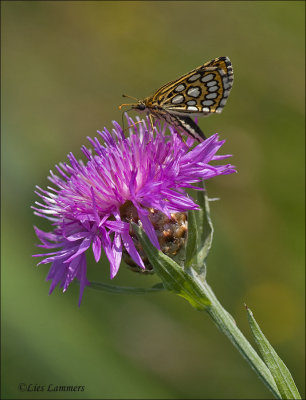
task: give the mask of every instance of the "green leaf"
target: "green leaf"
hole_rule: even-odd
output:
[[[253,314],[250,309],[246,307],[248,315],[248,321],[253,335],[260,352],[262,356],[274,379],[278,389],[283,399],[302,399],[297,389],[291,374],[288,369],[284,363],[277,354],[271,345],[262,332],[259,326],[253,316]]]
[[[90,282],[90,284],[89,288],[96,289],[94,290],[104,291],[117,294],[137,294],[156,293],[165,290],[165,289],[163,285],[159,283],[150,288],[142,288],[128,287],[116,286],[107,284],[100,282]]]
[[[213,226],[211,221],[209,203],[204,184],[202,181],[200,185],[201,185],[205,191],[197,191],[197,202],[200,208],[199,210],[193,210],[188,212],[188,238],[186,248],[186,259],[185,266],[188,268],[192,268],[199,274],[205,276],[205,260],[208,254],[212,244],[213,234]]]
[[[186,271],[170,258],[157,249],[150,241],[142,229],[136,224],[132,223],[132,229],[137,234],[145,253],[156,274],[160,277],[165,287],[189,301],[192,306],[200,310],[205,309],[210,303],[210,302],[203,292],[201,279],[197,273],[191,268]]]

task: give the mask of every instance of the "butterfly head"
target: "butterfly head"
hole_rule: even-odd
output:
[[[135,104],[132,104],[132,109],[140,111],[144,111],[146,108],[146,106],[144,102],[143,101],[139,101]]]
[[[136,103],[130,103],[126,104],[126,103],[120,105],[119,108],[120,109],[124,106],[131,106],[131,109],[140,111],[144,111],[147,108],[145,102],[143,100],[139,100],[133,97],[125,95],[121,95],[124,97],[128,97],[132,99],[136,100]]]

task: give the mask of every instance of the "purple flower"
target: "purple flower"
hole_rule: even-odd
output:
[[[225,159],[230,155],[216,156],[215,154],[225,141],[219,141],[217,133],[191,149],[193,142],[189,137],[185,144],[172,128],[168,126],[171,136],[166,135],[166,125],[155,127],[153,134],[149,121],[135,123],[127,116],[130,125],[129,135],[126,139],[120,124],[113,122],[114,128],[111,133],[106,129],[102,132],[98,132],[105,144],[101,144],[98,138],[88,139],[93,147],[95,153],[83,146],[82,150],[87,158],[86,162],[76,160],[71,152],[68,156],[70,164],[62,163],[56,166],[58,176],[51,171],[49,179],[57,188],[49,187],[47,191],[37,187],[37,195],[41,197],[42,203],[36,202],[35,214],[51,221],[54,229],[50,232],[45,232],[35,227],[36,233],[41,242],[40,247],[54,250],[48,253],[34,255],[45,257],[39,264],[52,263],[46,280],[52,280],[50,294],[59,283],[65,292],[70,283],[76,278],[80,281],[80,289],[79,306],[85,286],[90,283],[86,277],[86,252],[91,246],[96,262],[100,260],[102,247],[110,263],[110,278],[114,278],[118,271],[122,256],[123,246],[137,265],[141,268],[145,268],[142,260],[129,233],[130,224],[121,214],[126,204],[132,204],[146,233],[154,245],[159,248],[157,237],[149,217],[148,209],[155,209],[170,217],[171,213],[182,212],[198,208],[197,204],[188,195],[183,188],[194,188],[194,183],[219,175],[233,173],[236,169],[231,165],[209,165],[209,161]]]

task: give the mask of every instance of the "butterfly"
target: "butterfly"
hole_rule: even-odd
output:
[[[228,57],[218,57],[198,67],[179,78],[164,85],[151,96],[144,99],[131,104],[123,104],[119,107],[130,105],[135,110],[148,113],[153,127],[153,117],[162,120],[175,127],[178,132],[182,134],[187,133],[199,143],[207,138],[190,116],[208,116],[214,113],[221,113],[226,102],[233,84],[233,70],[232,65]],[[123,95],[123,97],[131,97],[129,96]]]

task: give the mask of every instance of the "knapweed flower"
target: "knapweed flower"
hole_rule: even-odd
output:
[[[70,164],[60,163],[56,168],[58,176],[51,171],[49,179],[56,188],[49,186],[47,191],[38,187],[37,195],[42,198],[42,203],[36,202],[35,214],[51,221],[54,229],[50,232],[45,232],[35,227],[36,233],[41,242],[40,247],[50,249],[50,253],[34,255],[45,257],[39,264],[52,263],[46,280],[52,280],[50,294],[59,283],[65,292],[70,283],[76,278],[80,281],[80,303],[85,286],[90,284],[86,276],[87,269],[85,252],[91,248],[97,263],[100,259],[103,248],[110,263],[110,278],[114,278],[120,266],[123,250],[127,252],[133,261],[141,268],[145,267],[131,235],[127,210],[140,221],[145,232],[156,247],[160,247],[150,216],[150,209],[171,218],[171,213],[178,213],[199,208],[197,204],[186,193],[185,188],[194,188],[193,184],[216,176],[236,172],[232,165],[209,165],[211,161],[220,160],[230,156],[215,154],[225,141],[219,141],[217,133],[191,149],[192,139],[187,139],[186,143],[178,136],[173,128],[169,127],[171,135],[166,135],[166,126],[157,126],[152,130],[149,121],[135,122],[129,118],[129,134],[126,139],[119,123],[113,122],[114,128],[111,133],[106,129],[98,133],[105,143],[100,142],[98,138],[88,139],[93,147],[94,153],[83,145],[82,150],[87,158],[86,162],[78,161],[71,152],[68,156]]]

